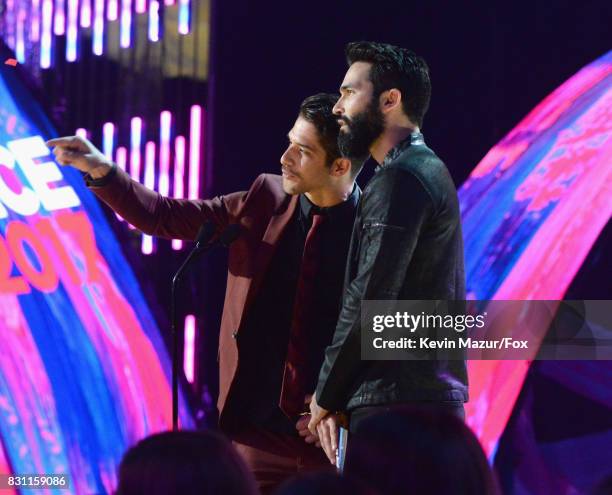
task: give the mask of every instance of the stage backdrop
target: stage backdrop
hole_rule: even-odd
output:
[[[492,148],[474,170],[459,191],[465,247],[467,287],[470,298],[484,300],[561,300],[612,214],[612,51],[586,66],[549,95],[526,116],[502,141]],[[524,381],[530,361],[471,361],[469,365],[470,401],[467,405],[468,422],[477,434],[488,454],[493,455]],[[602,361],[594,364],[607,373],[606,363]],[[601,273],[603,287],[609,275]]]
[[[125,450],[139,439],[153,432],[168,429],[171,424],[170,364],[162,339],[133,275],[93,195],[85,189],[80,172],[56,165],[44,141],[57,135],[39,107],[17,77],[18,68],[2,64],[0,84],[0,473],[10,472],[19,474],[66,473],[70,478],[72,494],[106,493],[114,486],[116,466]],[[182,397],[181,420],[185,427],[192,427],[192,418]]]

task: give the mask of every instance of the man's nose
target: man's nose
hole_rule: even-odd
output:
[[[281,157],[280,160],[281,165],[286,166],[287,166],[290,164],[290,160],[289,156],[290,148],[288,147],[284,152]]]
[[[337,101],[332,110],[333,114],[340,116],[344,114],[344,109],[342,104],[341,103],[341,99]]]

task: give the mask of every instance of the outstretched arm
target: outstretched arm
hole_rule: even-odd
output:
[[[85,173],[88,186],[97,196],[127,221],[143,232],[160,237],[193,240],[204,221],[214,221],[220,230],[230,223],[234,223],[239,215],[247,196],[247,192],[240,192],[214,198],[210,200],[191,200],[167,198],[137,182],[119,168],[86,139],[78,136],[71,136],[49,140],[46,145],[54,147],[53,151],[59,164],[71,166]]]

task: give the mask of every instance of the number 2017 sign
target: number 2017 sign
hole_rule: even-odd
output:
[[[40,135],[8,142],[6,147],[0,145],[0,218],[9,218],[9,211],[24,217],[36,215],[42,210],[49,212],[59,211],[52,219],[41,215],[31,223],[16,219],[6,222],[3,235],[0,239],[0,293],[28,294],[32,288],[44,292],[55,291],[58,286],[60,274],[66,277],[69,283],[76,284],[96,280],[96,244],[91,225],[83,212],[73,212],[69,209],[82,205],[72,186],[61,184],[63,177],[57,165],[49,159],[49,151]],[[79,273],[79,263],[73,259],[62,239],[62,231],[72,236],[84,257],[85,273]],[[15,266],[19,274],[12,274]]]

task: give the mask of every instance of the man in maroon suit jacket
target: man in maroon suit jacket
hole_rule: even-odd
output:
[[[218,403],[220,428],[231,437],[253,471],[263,492],[268,493],[284,479],[300,471],[330,466],[321,450],[315,447],[316,438],[307,432],[308,416],[299,416],[279,407],[280,396],[292,391],[293,382],[287,381],[290,335],[301,318],[301,331],[306,331],[307,343],[299,349],[309,372],[301,377],[306,390],[296,390],[305,412],[322,362],[325,348],[331,341],[340,306],[344,271],[352,227],[360,192],[354,181],[361,166],[341,157],[337,144],[339,127],[332,112],[337,95],[318,94],[303,101],[298,118],[288,135],[289,145],[281,158],[282,176],[264,174],[258,177],[248,191],[234,193],[208,200],[169,199],[144,187],[110,162],[89,141],[76,137],[60,138],[49,141],[60,164],[69,164],[86,173],[85,180],[94,193],[127,221],[147,234],[169,238],[193,240],[203,222],[213,221],[220,231],[230,224],[240,224],[240,237],[230,246],[227,285],[219,342],[220,383]],[[313,234],[315,216],[322,245],[316,255],[316,276],[310,291],[307,315],[295,312],[302,275],[306,238]]]

